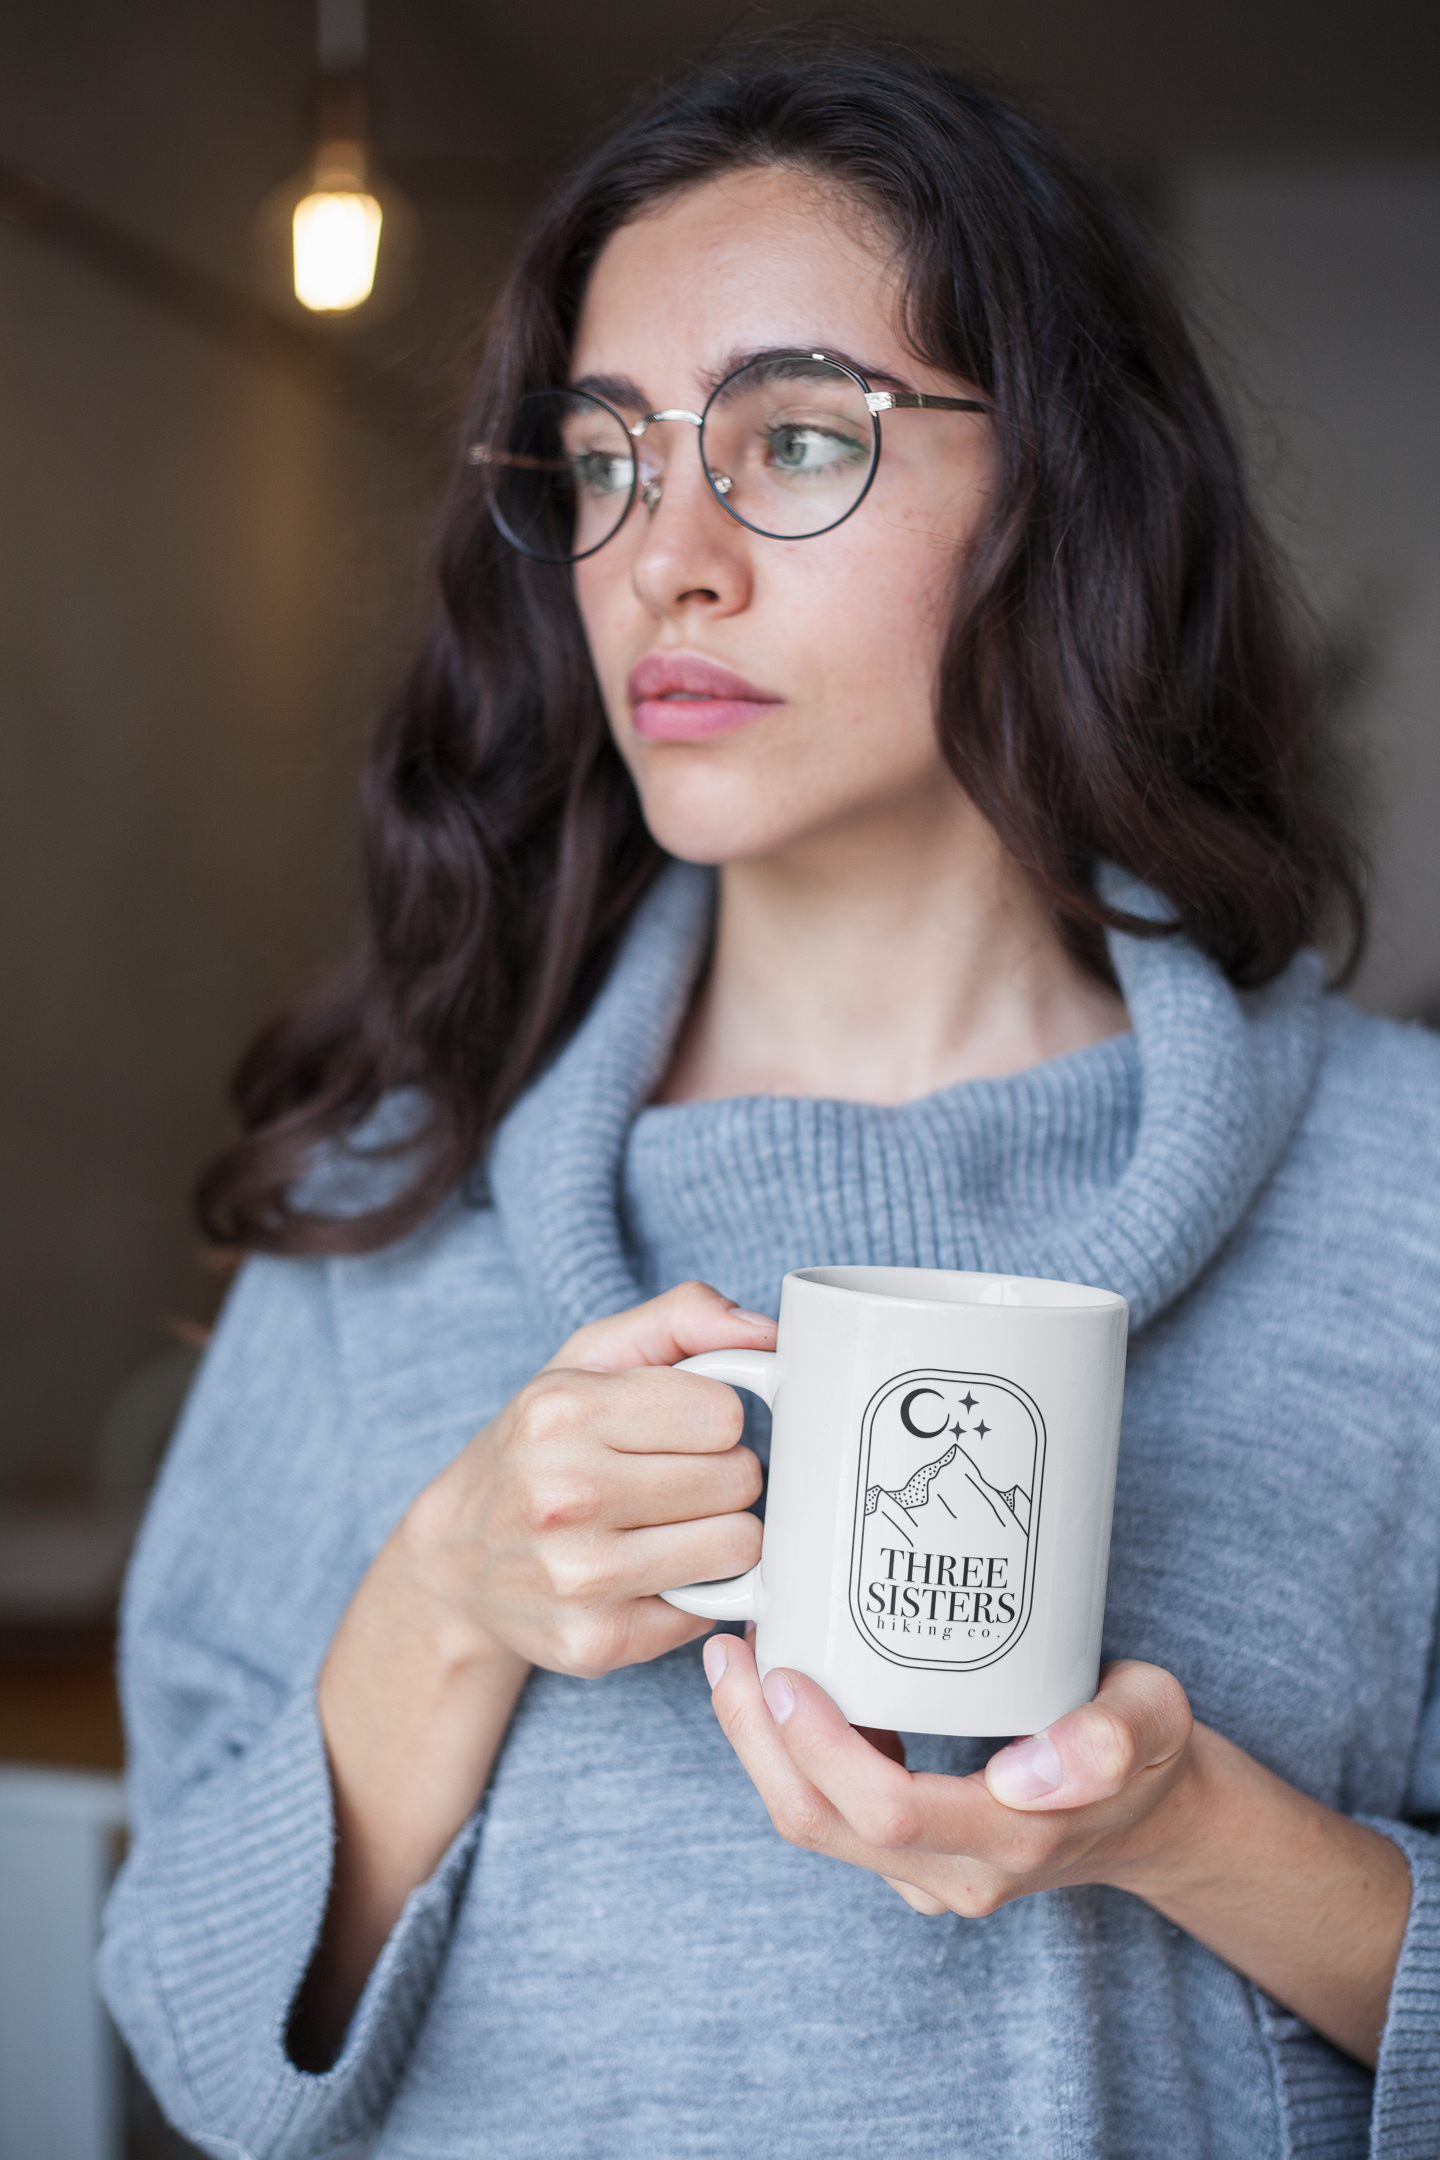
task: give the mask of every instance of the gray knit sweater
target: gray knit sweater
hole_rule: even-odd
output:
[[[676,868],[655,888],[583,1029],[504,1125],[483,1194],[459,1195],[408,1243],[361,1261],[252,1263],[234,1292],[164,1472],[127,1589],[122,1668],[132,1751],[133,1847],[111,1902],[101,1968],[105,1993],[147,2076],[186,2135],[224,2160],[372,2153],[382,2160],[1186,2160],[1435,2160],[1440,2144],[1440,1746],[1435,1657],[1440,1585],[1440,1044],[1328,998],[1309,958],[1264,993],[1240,997],[1183,943],[1114,942],[1134,1033],[1008,1079],[965,1084],[901,1108],[768,1098],[646,1109],[704,947],[712,890],[704,874]],[[484,1806],[403,1912],[330,2073],[308,2076],[287,2060],[283,2032],[326,1900],[333,1827],[313,1679],[348,1596],[408,1500],[580,1322],[693,1274],[771,1311],[786,1268],[816,1261],[923,1264],[1076,1278],[1122,1291],[1134,1313],[1105,1647],[1177,1673],[1200,1716],[1306,1792],[1377,1823],[1409,1856],[1415,1896],[1375,2079],[1134,1897],[1099,1887],[1027,1897],[984,1920],[918,1917],[876,1877],[783,1844],[714,1721],[696,1647],[598,1681],[532,1676]],[[963,1772],[985,1759],[985,1743],[912,1740],[912,1764]],[[330,1172],[332,1201],[374,1174],[352,1160]]]

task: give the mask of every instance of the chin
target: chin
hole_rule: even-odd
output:
[[[775,855],[813,831],[813,818],[778,815],[772,790],[768,802],[761,788],[730,787],[717,788],[711,783],[698,786],[639,786],[642,810],[651,835],[668,854],[687,862],[715,867]]]

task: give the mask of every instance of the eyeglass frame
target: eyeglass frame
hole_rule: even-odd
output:
[[[701,469],[713,497],[734,521],[759,537],[796,542],[825,535],[854,514],[869,493],[879,467],[883,439],[879,419],[881,412],[900,409],[926,409],[991,413],[994,407],[980,401],[922,393],[873,390],[862,374],[851,365],[828,354],[796,348],[783,348],[750,357],[714,386],[700,414],[681,408],[656,410],[631,424],[606,400],[591,391],[575,391],[608,412],[625,434],[638,443],[652,424],[682,421],[697,427]],[[869,472],[856,498],[838,518],[810,533],[776,534],[752,524],[725,500],[732,479],[710,471],[703,452],[705,424],[718,397],[736,378],[763,361],[814,360],[847,375],[860,389],[873,429]],[[590,549],[562,556],[536,556],[519,544],[502,522],[491,490],[489,501],[490,518],[503,539],[527,560],[566,566],[590,558],[618,535],[633,510],[637,495],[650,512],[658,508],[663,492],[664,474],[656,474],[641,489],[639,455],[634,458],[629,494],[624,509],[608,533]],[[468,464],[485,467],[497,462],[489,444],[472,441],[465,450]],[[564,394],[541,391],[526,395]]]

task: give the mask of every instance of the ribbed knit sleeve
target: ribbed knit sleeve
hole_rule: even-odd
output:
[[[339,2060],[325,2075],[304,2074],[287,2058],[285,2039],[292,2004],[312,1954],[327,1901],[333,1838],[330,1786],[313,1693],[318,1666],[365,1561],[356,1536],[357,1435],[349,1414],[321,1265],[259,1262],[246,1269],[206,1361],[158,1490],[127,1586],[122,1635],[122,1677],[130,1752],[131,1847],[108,1908],[99,1977],[110,2008],[165,2111],[190,2140],[223,2160],[306,2160],[364,2138],[384,2115],[429,1999],[475,1840],[474,1823],[462,1831],[430,1880],[413,1894],[372,1976]]]
[[[1440,1839],[1406,1823],[1372,1817],[1359,1818],[1398,1843],[1410,1864],[1412,1883],[1411,1908],[1392,1991],[1377,2071],[1371,2125],[1371,2160],[1433,2160],[1440,2151]]]

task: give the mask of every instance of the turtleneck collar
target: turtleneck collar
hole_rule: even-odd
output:
[[[774,1295],[786,1266],[824,1261],[944,1265],[1085,1281],[1125,1295],[1137,1328],[1179,1297],[1229,1235],[1290,1142],[1311,1091],[1319,1053],[1323,965],[1306,953],[1262,993],[1237,993],[1213,964],[1180,937],[1152,940],[1114,935],[1109,944],[1133,1033],[1005,1078],[964,1083],[899,1107],[761,1097],[648,1110],[638,1131],[634,1174],[640,1211],[670,1204],[728,1248],[738,1236],[772,1256]],[[645,1295],[626,1217],[627,1158],[636,1121],[664,1070],[709,941],[714,885],[712,873],[676,863],[645,897],[601,993],[575,1036],[504,1121],[490,1157],[489,1183],[516,1264],[552,1338]],[[1152,895],[1107,871],[1106,894],[1137,913],[1159,914]]]

